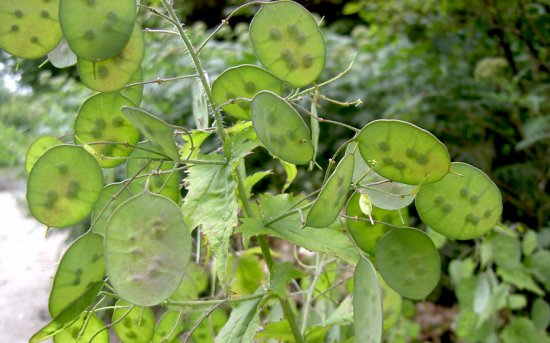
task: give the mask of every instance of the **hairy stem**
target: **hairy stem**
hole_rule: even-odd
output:
[[[167,11],[171,20],[170,20],[175,26],[192,59],[199,78],[204,89],[213,112],[216,124],[216,130],[218,135],[222,142],[225,141],[225,133],[220,112],[216,108],[210,85],[207,79],[200,60],[190,40],[182,26],[171,4],[166,0],[161,0],[161,2]]]

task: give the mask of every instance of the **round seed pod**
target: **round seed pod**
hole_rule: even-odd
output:
[[[286,81],[296,87],[302,87],[316,80],[324,69],[326,56],[326,48],[323,36],[314,17],[304,8],[296,2],[286,1],[278,1],[269,3],[264,3],[250,24],[250,38],[255,52],[258,59],[268,70],[281,79]]]
[[[441,268],[439,254],[432,240],[423,232],[417,229],[409,228],[398,228],[390,231],[383,236],[378,242],[376,249],[376,264],[380,273],[384,280],[390,287],[403,296],[412,299],[423,299],[432,292],[439,282]]]
[[[183,278],[191,254],[191,236],[190,231],[185,222],[180,208],[172,201],[165,197],[147,192],[143,192],[120,205],[113,213],[109,219],[105,233],[105,261],[107,274],[112,285],[121,298],[133,304],[141,306],[154,306],[165,300],[176,291]]]
[[[61,228],[70,226],[79,222],[89,214],[100,195],[103,185],[103,175],[100,167],[94,157],[87,152],[83,147],[71,145],[57,145],[46,151],[36,162],[30,172],[27,183],[27,192],[26,196],[30,211],[37,220],[49,226]]]
[[[233,99],[240,98],[252,99],[260,91],[267,90],[282,96],[283,82],[271,73],[259,67],[251,65],[241,65],[226,70],[221,74],[217,78],[212,85],[212,92],[215,102],[220,105],[228,102]],[[222,108],[226,113],[238,119],[246,120],[250,120],[251,116],[250,111],[250,103],[243,100],[236,100],[234,103],[225,105]]]
[[[252,123],[259,139],[272,154],[287,162],[295,164],[306,164],[313,159],[313,155],[314,149],[311,140],[311,134],[309,129],[302,118],[294,108],[286,101],[274,93],[267,91],[262,91],[255,96],[251,105]]]
[[[64,35],[72,51],[81,58],[91,61],[99,61],[114,57],[119,54],[129,41],[136,18],[136,0],[119,0],[115,1],[103,0],[60,0],[59,5],[59,18]]]
[[[45,135],[35,140],[30,146],[27,153],[25,161],[25,169],[28,175],[34,165],[39,158],[45,152],[52,147],[62,144],[63,142],[57,138],[49,135]]]
[[[59,0],[39,0],[9,1],[7,0],[0,2],[0,48],[13,55],[23,58],[38,58],[47,54],[56,47],[62,37],[62,33],[58,18]]]
[[[113,327],[116,334],[122,342],[143,343],[149,343],[153,336],[155,325],[155,316],[151,308],[143,307],[135,307],[130,309],[131,304],[121,299],[116,304],[118,307],[113,311],[112,322],[117,323]]]
[[[415,204],[421,220],[433,229],[449,238],[463,240],[477,238],[489,231],[498,221],[502,213],[502,200],[500,192],[492,180],[480,170],[465,163],[451,163],[451,173],[447,174],[444,178],[435,183],[422,186],[417,196]]]
[[[366,125],[361,131],[358,138],[358,144],[361,155],[368,165],[380,175],[391,180],[411,185],[425,184],[435,182],[448,173],[450,166],[450,159],[447,149],[437,138],[427,131],[409,123],[397,120],[375,120]]]

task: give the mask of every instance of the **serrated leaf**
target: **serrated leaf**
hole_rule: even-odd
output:
[[[519,289],[523,289],[528,290],[540,296],[544,295],[544,291],[537,285],[531,276],[525,268],[520,264],[510,267],[497,267],[497,274],[506,282],[511,284],[515,286]]]
[[[293,267],[292,263],[288,262],[280,263],[274,265],[270,275],[270,280],[269,289],[278,296],[283,299],[287,296],[287,287],[290,282],[294,279],[304,276],[304,273],[300,270]]]
[[[521,244],[522,250],[524,255],[526,256],[530,256],[536,250],[537,246],[537,236],[536,232],[532,230],[528,230],[523,237]]]
[[[247,176],[243,183],[243,185],[246,191],[246,194],[247,198],[250,198],[252,194],[251,193],[253,187],[260,181],[265,177],[273,174],[273,172],[269,171],[260,171],[262,172],[257,172],[249,176]]]
[[[215,342],[218,343],[253,342],[256,331],[259,326],[259,322],[258,318],[259,314],[259,305],[262,299],[261,298],[251,300],[242,302],[231,312],[229,319],[222,329],[216,337]]]
[[[224,152],[227,159],[228,160],[233,162],[238,160],[248,154],[261,144],[253,127],[251,122],[242,122],[232,126],[227,129],[227,135],[224,144]]]
[[[229,240],[233,231],[233,227],[237,225],[238,221],[237,217],[238,205],[236,194],[237,184],[232,173],[231,167],[226,165],[195,165],[188,168],[189,175],[186,179],[188,193],[184,200],[182,210],[191,230],[200,224],[218,263],[217,274],[223,286],[227,283],[226,274],[226,268],[228,256]]]
[[[516,343],[520,342],[525,343],[546,343],[550,342],[550,340],[546,334],[542,332],[537,331],[533,323],[529,319],[521,317],[514,317],[501,333],[500,337],[503,343]]]

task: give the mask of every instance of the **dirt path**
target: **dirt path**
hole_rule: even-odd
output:
[[[24,194],[20,192],[9,192],[1,191],[0,196],[0,342],[7,342],[14,343],[27,342],[32,335],[50,320],[47,306],[52,277],[55,272],[56,264],[59,260],[67,235],[67,231],[52,232],[46,240],[44,236],[46,227],[27,216],[24,201]]]

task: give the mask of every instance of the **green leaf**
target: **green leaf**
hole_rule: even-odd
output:
[[[338,305],[338,306],[323,323],[324,326],[329,326],[333,325],[338,326],[345,326],[353,323],[353,317],[352,296],[346,296]]]
[[[505,268],[513,268],[521,263],[521,250],[520,243],[517,238],[505,233],[497,233],[491,240],[492,251],[492,255],[493,259],[497,266]]]
[[[257,172],[249,176],[247,176],[243,183],[243,185],[246,191],[246,198],[250,198],[252,194],[251,192],[253,187],[260,181],[267,176],[271,175],[274,173],[271,171],[260,171],[262,172]]]
[[[245,252],[245,253],[237,258],[230,256],[227,267],[229,275],[232,275],[232,281],[230,287],[232,293],[239,295],[249,295],[254,293],[257,288],[261,286],[264,280],[265,276],[263,269],[257,256],[253,254]]]
[[[334,222],[337,218],[342,208],[345,204],[348,195],[353,173],[354,165],[354,155],[346,155],[338,164],[333,173],[329,178],[321,190],[313,205],[309,211],[306,221],[306,225],[317,228],[325,228]]]
[[[366,125],[361,131],[358,138],[358,147],[363,158],[372,169],[382,176],[394,181],[412,185],[431,183],[440,179],[449,172],[450,164],[450,158],[446,147],[432,134],[412,124],[397,120],[375,120]],[[407,137],[406,141],[402,137]]]
[[[550,250],[539,250],[532,255],[531,260],[531,265],[530,270],[537,280],[538,280],[543,284],[547,291],[550,291],[550,268],[547,267],[550,265]]]
[[[129,40],[122,50],[116,56],[106,59],[98,61],[94,60],[87,60],[78,55],[77,63],[79,74],[82,81],[88,88],[100,92],[107,92],[119,90],[129,83],[133,76],[138,70],[144,55],[144,41],[142,32],[140,26],[136,24]],[[69,2],[73,0],[63,0]]]
[[[264,3],[250,24],[250,38],[258,60],[272,73],[296,87],[302,87],[316,80],[324,69],[326,54],[326,49],[324,39],[314,18],[307,10],[297,3],[288,1],[277,1],[269,3]]]
[[[480,314],[486,311],[490,303],[491,293],[491,289],[489,281],[485,274],[480,274],[477,279],[477,284],[476,284],[474,300],[473,307],[475,313]]]
[[[473,274],[474,269],[475,271],[476,265],[472,258],[467,258],[463,260],[455,259],[450,262],[449,267],[449,274],[454,284],[459,284],[462,280],[469,279]]]
[[[228,114],[238,119],[246,120],[250,120],[250,102],[258,92],[265,90],[270,91],[278,95],[282,95],[283,87],[283,82],[268,71],[253,65],[240,65],[240,66],[229,68],[219,75],[212,85],[212,93],[215,102],[219,105],[223,104],[222,109]],[[232,103],[227,103],[237,98],[244,98],[250,100],[236,100]]]
[[[85,293],[91,285],[102,281],[105,275],[105,268],[103,254],[103,240],[102,236],[92,233],[87,233],[76,240],[68,249],[63,256],[61,260],[53,282],[52,288],[49,299],[49,308],[50,314],[54,317],[60,314],[62,310]]]
[[[139,307],[135,306],[131,309],[131,304],[121,299],[116,304],[117,308],[113,311],[112,322],[116,323],[113,327],[116,334],[123,343],[148,343],[153,337],[155,326],[155,317],[151,308],[145,307]]]
[[[432,292],[439,282],[440,276],[440,258],[438,252],[430,238],[423,232],[417,229],[409,228],[398,228],[390,231],[383,236],[379,241],[376,248],[376,264],[382,276],[387,284],[400,294],[405,297],[412,299],[423,299]]]
[[[542,298],[538,298],[534,300],[531,309],[531,316],[533,323],[537,330],[541,331],[545,331],[550,324],[550,305]]]
[[[105,233],[105,261],[107,273],[111,284],[121,298],[133,304],[144,306],[152,306],[158,304],[166,299],[176,291],[183,278],[191,253],[191,240],[190,231],[185,222],[179,207],[172,201],[166,197],[145,192],[125,202],[116,209],[109,219]]]
[[[311,134],[309,129],[302,118],[298,113],[287,101],[275,94],[268,91],[262,91],[255,96],[251,103],[252,123],[259,139],[272,154],[290,163],[301,165],[309,163],[313,158],[313,146],[311,142]]]
[[[500,192],[497,187],[489,177],[480,170],[468,164],[454,162],[451,166],[451,172],[444,177],[440,181],[422,186],[416,198],[416,207],[422,221],[436,231],[450,238],[462,240],[477,238],[490,231],[500,218],[502,211],[502,200]]]
[[[130,38],[136,17],[136,0],[121,0],[114,2],[107,0],[98,0],[82,2],[78,2],[71,0],[61,0],[59,7],[59,17],[64,35],[73,51],[80,57],[92,61],[98,61],[113,57],[119,54]]]
[[[261,298],[251,300],[242,302],[237,307],[233,309],[227,322],[216,337],[215,341],[216,343],[253,342],[257,329],[260,325],[259,320],[259,305],[263,298]]]
[[[189,167],[186,181],[188,193],[184,200],[182,210],[188,223],[192,229],[200,225],[217,260],[218,266],[217,273],[222,285],[226,285],[226,268],[228,255],[229,241],[233,231],[233,227],[237,225],[238,221],[237,217],[238,205],[236,194],[237,186],[230,166],[224,165],[197,165]]]
[[[300,223],[300,215],[295,213],[273,223],[266,227],[261,221],[253,219],[243,219],[243,223],[239,226],[237,230],[247,236],[262,234],[268,234],[288,241],[294,244],[305,248],[311,251],[317,251],[326,253],[330,255],[335,256],[349,263],[355,264],[358,259],[358,254],[346,235],[340,231],[338,222],[325,230],[320,230],[308,227],[301,228]],[[295,202],[300,200],[288,194],[283,194],[276,196],[268,194],[262,194],[260,197],[260,208],[262,212],[263,222],[267,222],[276,217],[286,212]]]
[[[284,262],[275,264],[270,274],[270,278],[269,289],[279,297],[282,299],[286,298],[287,294],[287,287],[290,282],[294,279],[300,278],[305,275],[302,271],[293,267],[292,263],[288,262]]]
[[[121,109],[125,116],[151,143],[174,161],[179,161],[180,157],[173,138],[174,128],[161,119],[155,116],[150,113],[139,108],[125,106]]]
[[[524,255],[527,256],[531,256],[536,249],[537,247],[537,233],[533,230],[528,230],[523,237],[521,244],[522,250]]]
[[[228,161],[232,162],[236,162],[246,155],[252,153],[250,152],[261,144],[250,122],[240,122],[227,129],[227,135],[224,144],[224,152]]]
[[[381,291],[376,270],[370,261],[361,257],[355,269],[354,278],[353,306],[354,328],[356,340],[360,342],[378,343],[382,342],[383,320],[382,300]]]
[[[30,211],[36,219],[49,226],[62,228],[76,224],[88,216],[99,197],[103,186],[103,175],[100,167],[95,159],[82,146],[58,145],[49,149],[37,160],[30,173],[27,182],[27,192],[26,196]]]
[[[550,340],[547,335],[543,332],[537,331],[533,323],[529,319],[520,317],[514,317],[507,326],[503,330],[500,337],[503,343],[546,343],[550,342]]]
[[[286,178],[285,183],[283,187],[282,192],[285,192],[292,183],[296,177],[297,175],[297,169],[296,165],[285,161],[281,159],[278,159],[283,167],[283,170],[284,168],[286,174]]]
[[[61,28],[58,19],[59,0],[50,1],[34,0],[28,0],[26,1],[2,1],[0,4],[0,48],[13,55],[23,58],[38,58],[45,55],[56,47],[62,36]]]
[[[503,267],[498,267],[496,272],[504,281],[511,284],[515,286],[519,289],[524,289],[532,292],[540,296],[544,295],[544,291],[539,287],[525,268],[520,264],[516,264],[518,265]]]
[[[45,326],[30,338],[30,343],[35,343],[43,341],[55,335],[65,328],[72,324],[89,306],[91,306],[96,299],[98,294],[104,286],[104,281],[91,284],[84,294],[72,302],[66,307]]]
[[[265,342],[269,340],[275,340],[285,342],[295,342],[293,334],[289,324],[285,319],[281,321],[273,322],[268,322],[265,326],[263,330],[256,335],[256,338],[261,342]]]

